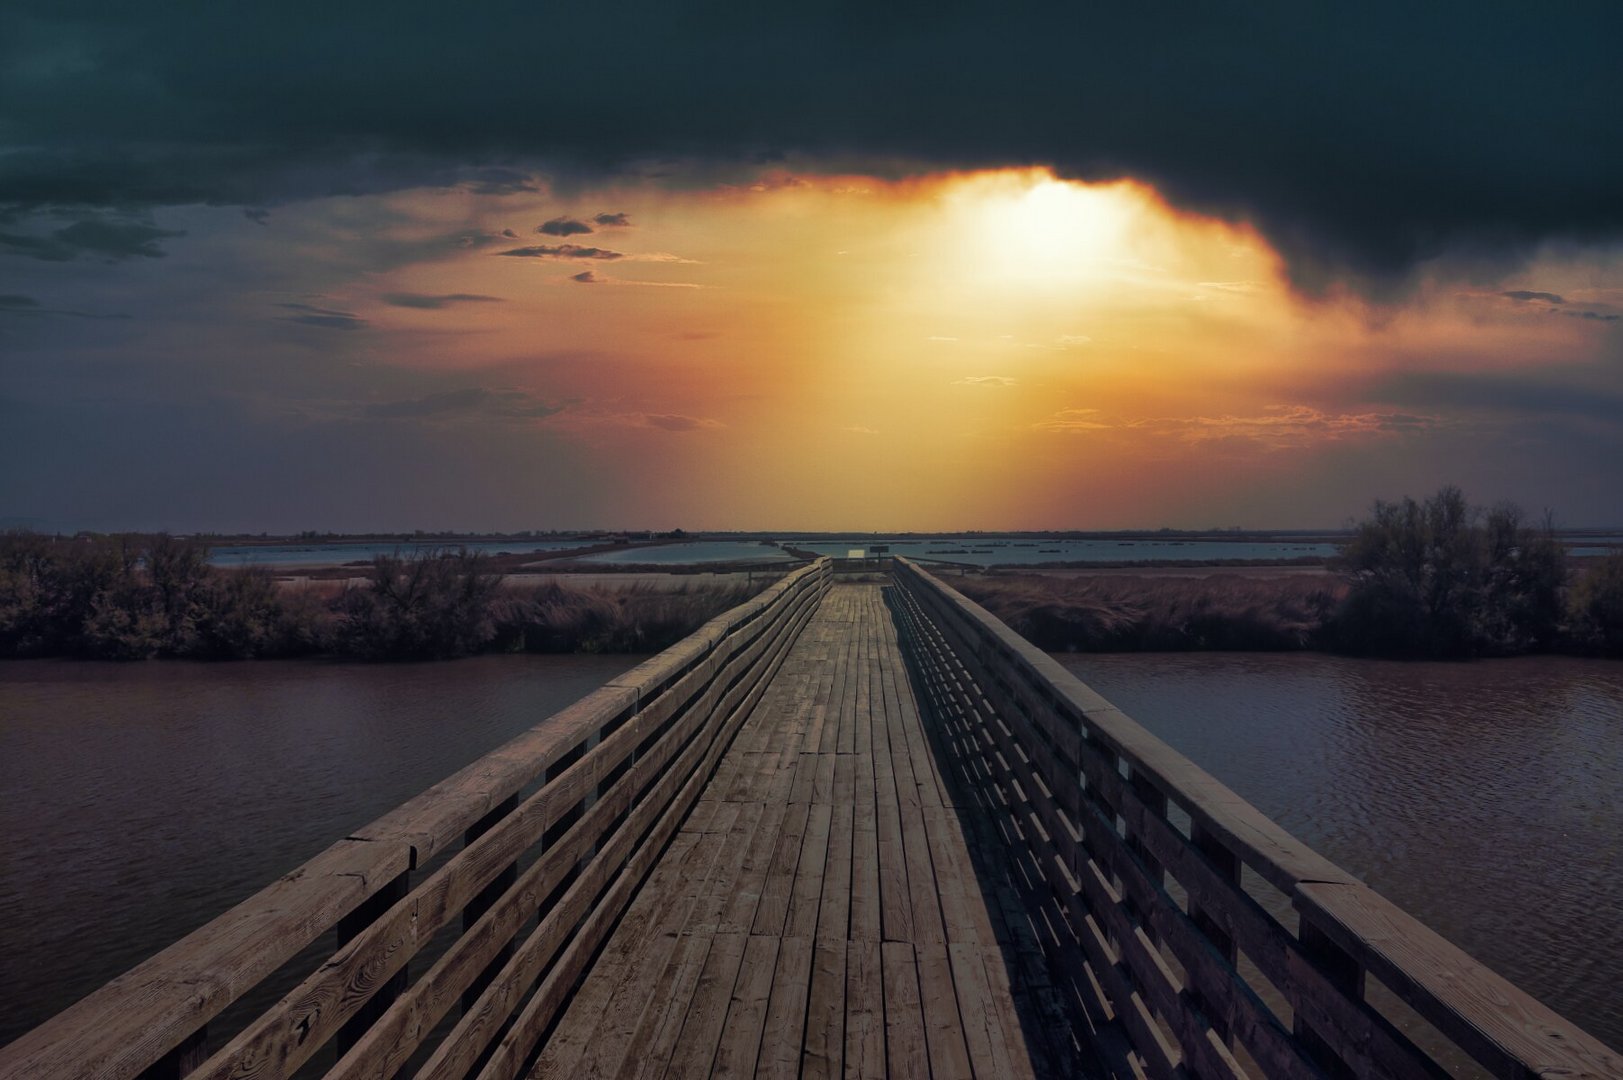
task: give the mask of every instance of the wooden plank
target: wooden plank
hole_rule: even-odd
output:
[[[828,849],[833,808],[826,804],[813,804],[809,811],[798,864],[791,894],[784,936],[813,938],[816,934]]]
[[[714,1059],[711,1075],[718,1078],[754,1076],[776,971],[779,941],[776,937],[750,936],[747,941],[741,967],[726,1017],[722,1038]]]
[[[748,937],[743,934],[714,934],[665,1075],[679,1080],[710,1075],[730,1009]]]
[[[886,1060],[890,1075],[896,1077],[922,1077],[930,1075],[931,1064],[926,1041],[918,975],[913,944],[886,940],[881,946],[885,1010]]]
[[[787,802],[775,801],[759,805],[758,823],[740,861],[731,889],[719,913],[716,925],[717,932],[750,933],[756,920],[784,820],[789,808]]]
[[[821,1080],[842,1075],[845,1038],[846,942],[842,934],[838,939],[830,940],[819,936],[814,945],[801,1066],[802,1080]]]
[[[728,908],[735,899],[735,892],[765,808],[761,803],[738,803],[738,812],[724,842],[723,850],[704,892],[698,899],[683,933],[716,934]],[[753,919],[753,909],[749,914]]]
[[[763,885],[752,928],[754,934],[783,935],[802,850],[804,837],[811,807],[808,803],[795,803],[787,807]]]
[[[924,825],[923,808],[916,806],[902,806],[901,811],[902,836],[911,904],[913,941],[917,944],[940,944],[946,940],[941,904],[941,891],[936,879],[930,855],[928,836]]]
[[[917,945],[915,949],[931,1079],[968,1080],[972,1074],[951,968],[944,943],[936,942]]]
[[[886,1075],[885,1009],[881,942],[876,938],[850,941],[846,957],[846,982],[844,998],[844,1075],[850,1080],[868,1080]]]
[[[813,952],[813,942],[811,937],[784,937],[780,942],[778,956],[756,1068],[756,1076],[772,1080],[797,1080],[801,1065]]]
[[[849,938],[854,941],[881,941],[883,927],[879,848],[875,805],[871,794],[865,799],[859,799],[854,808],[851,866],[851,890],[849,902]]]

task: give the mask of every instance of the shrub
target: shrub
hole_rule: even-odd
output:
[[[1538,527],[1528,526],[1520,509],[1506,503],[1485,513],[1469,506],[1459,488],[1447,486],[1421,504],[1408,497],[1399,502],[1376,501],[1371,518],[1362,522],[1334,565],[1348,578],[1348,592],[1326,627],[1331,643],[1344,650],[1359,653],[1445,657],[1504,654],[1551,646],[1560,634],[1566,565],[1564,551],[1548,518]]]
[[[1574,638],[1581,646],[1605,655],[1623,657],[1623,552],[1617,552],[1595,562],[1579,579],[1572,590],[1571,605]]]
[[[500,576],[486,571],[483,557],[464,550],[427,553],[417,558],[376,556],[369,585],[345,591],[340,603],[341,618],[333,642],[339,652],[365,659],[441,659],[473,654],[493,638],[495,628],[490,609],[501,581]]]

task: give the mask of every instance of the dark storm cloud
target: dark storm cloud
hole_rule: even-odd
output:
[[[270,215],[270,211],[262,207],[243,207],[243,213],[244,217],[260,225],[267,225]]]
[[[598,226],[608,228],[630,227],[631,223],[628,214],[623,212],[610,213],[604,212],[595,215],[593,220]]]
[[[323,308],[303,303],[289,302],[280,304],[276,306],[298,313],[294,315],[281,317],[286,321],[325,329],[354,330],[367,326],[367,320],[353,313],[339,310]]]
[[[622,253],[596,247],[585,247],[566,243],[559,245],[543,245],[522,247],[496,253],[503,256],[531,258],[573,259],[583,259],[613,261],[624,257]]]
[[[549,220],[538,227],[535,231],[541,234],[558,237],[589,234],[594,231],[592,226],[583,221],[561,216]]]
[[[528,173],[508,168],[490,167],[475,170],[464,182],[466,187],[475,194],[488,195],[505,195],[521,193],[533,193],[540,190],[533,177]]]
[[[443,294],[423,294],[403,292],[383,294],[382,298],[385,303],[398,307],[425,310],[439,310],[456,304],[467,303],[502,302],[502,298],[488,295],[463,293]]]
[[[269,205],[296,198],[434,184],[523,191],[535,169],[563,184],[612,172],[709,178],[771,160],[899,173],[921,168],[1040,163],[1081,178],[1137,176],[1158,185],[1177,205],[1254,221],[1286,255],[1298,284],[1398,282],[1425,259],[1449,252],[1488,267],[1525,254],[1543,238],[1610,239],[1623,224],[1623,65],[1616,62],[1623,6],[1591,0],[1533,8],[1506,0],[1471,5],[1087,5],[1058,0],[1019,0],[1006,6],[837,3],[791,7],[735,3],[555,5],[499,0],[449,18],[374,0],[338,5],[111,5],[69,0],[0,9],[0,206],[148,207],[194,203]],[[615,40],[615,80],[603,84],[601,56],[565,49],[535,64],[535,41]]]
[[[541,419],[562,411],[568,404],[551,404],[522,391],[514,390],[491,390],[479,386],[429,394],[422,397],[368,405],[364,410],[367,415],[383,419],[418,420],[439,420],[469,417],[491,417],[509,420]]]
[[[0,252],[53,262],[70,261],[82,255],[101,258],[114,262],[136,257],[161,258],[167,253],[158,246],[158,241],[185,236],[184,231],[166,230],[145,222],[112,219],[99,216],[88,216],[45,234],[0,234]]]
[[[84,319],[130,319],[129,315],[121,313],[101,314],[71,309],[45,307],[32,297],[20,294],[0,294],[0,317],[5,315],[38,317],[51,316],[59,316]]]
[[[1566,304],[1566,299],[1558,294],[1547,292],[1524,290],[1510,290],[1502,292],[1501,296],[1520,302],[1526,302],[1541,301],[1557,305]]]

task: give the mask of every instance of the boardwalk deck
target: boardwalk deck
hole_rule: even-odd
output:
[[[1043,1028],[1016,954],[994,890],[978,884],[969,837],[955,810],[954,788],[932,749],[879,586],[834,586],[735,739],[711,782],[551,1034],[532,1074],[537,1077],[672,1076],[1023,1077],[1055,1073]]]

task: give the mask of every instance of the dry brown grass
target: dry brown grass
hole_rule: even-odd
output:
[[[954,579],[952,584],[1041,648],[1051,651],[1170,651],[1206,649],[1267,650],[1303,649],[1314,646],[1327,615],[1333,610],[1342,588],[1333,578],[1317,576],[1246,577],[1229,574],[1195,578],[1127,575],[1073,576],[1008,574]]]

